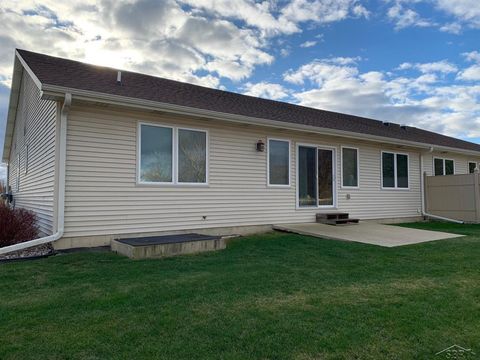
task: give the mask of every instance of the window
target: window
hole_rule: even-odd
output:
[[[448,159],[438,158],[434,158],[434,175],[437,176],[447,175],[451,175],[455,173],[454,164],[454,160]]]
[[[445,175],[450,175],[454,174],[454,161],[452,160],[445,160]]]
[[[207,132],[202,130],[185,129],[154,125],[140,124],[139,129],[139,182],[149,184],[207,184]]]
[[[387,188],[391,188],[395,187],[395,154],[391,153],[382,153],[382,167],[383,183],[383,187]]]
[[[173,129],[165,127],[145,125],[141,124],[140,158],[140,181],[148,183],[171,183],[173,180]]]
[[[268,151],[268,185],[273,186],[290,186],[290,142],[286,140],[269,139],[267,151]]]
[[[356,148],[352,148],[342,147],[342,187],[358,187],[359,185],[358,176],[359,178],[359,170],[358,151]]]
[[[475,162],[470,162],[468,163],[469,171],[470,174],[475,172],[475,170],[477,167],[477,163]]]
[[[178,182],[183,183],[206,183],[206,162],[207,158],[206,141],[206,132],[187,129],[178,129]]]
[[[388,188],[409,189],[409,162],[407,154],[394,153],[386,152],[382,152],[382,188]]]

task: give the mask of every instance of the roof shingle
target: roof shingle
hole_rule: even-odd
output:
[[[288,103],[253,97],[190,84],[128,71],[122,71],[122,86],[116,84],[117,70],[31,52],[23,50],[17,51],[38,78],[42,84],[53,85],[159,102],[225,113],[284,122],[398,139],[467,150],[480,151],[480,145],[432,132],[413,127],[387,126],[381,121],[345,114],[305,107]]]

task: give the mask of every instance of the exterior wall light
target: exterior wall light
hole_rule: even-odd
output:
[[[256,150],[260,152],[264,152],[265,150],[265,144],[262,140],[258,140],[258,142],[256,144]]]

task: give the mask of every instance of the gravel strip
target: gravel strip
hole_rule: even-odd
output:
[[[53,254],[54,252],[53,246],[49,243],[44,244],[37,246],[31,247],[26,249],[13,252],[1,255],[0,256],[0,260],[15,259],[43,256]]]

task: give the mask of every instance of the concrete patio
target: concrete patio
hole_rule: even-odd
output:
[[[361,222],[357,225],[347,225],[335,226],[317,223],[280,224],[273,227],[276,230],[289,232],[329,239],[358,242],[387,247],[394,247],[415,244],[425,242],[447,239],[462,237],[463,235],[407,228],[397,226],[380,224],[373,222]]]

